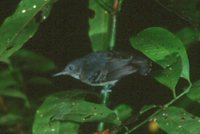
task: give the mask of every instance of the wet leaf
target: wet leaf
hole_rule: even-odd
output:
[[[113,10],[117,10],[115,8],[116,1],[118,4],[116,5],[120,6],[117,8],[120,8],[122,4],[123,0],[119,0],[118,2],[115,0],[89,0],[89,8],[94,12],[94,16],[89,19],[89,35],[92,45],[92,47],[94,51],[107,50],[113,49],[113,47],[115,47],[110,45],[111,33],[113,25],[113,12],[116,12]]]
[[[89,36],[91,40],[93,50],[96,51],[105,50],[109,50],[109,41],[110,34],[109,36],[110,29],[110,25],[112,22],[112,16],[101,7],[96,0],[89,0],[89,7],[94,13],[94,17],[89,19],[89,27],[90,25],[89,32]]]
[[[171,66],[160,71],[159,70],[157,74],[155,74],[154,78],[158,81],[163,84],[169,88],[174,92],[175,92],[176,86],[178,82],[180,77],[182,67],[181,69],[181,65],[182,66],[180,58],[178,58],[177,61],[178,62],[176,62],[171,65],[169,65]]]
[[[51,127],[47,124],[51,124],[57,122],[62,123],[63,121],[66,122],[84,123],[85,122],[97,122],[102,121],[119,125],[120,123],[119,119],[118,119],[116,114],[111,110],[101,104],[97,104],[90,102],[84,100],[84,96],[88,93],[76,90],[72,91],[64,92],[49,96],[42,105],[37,111],[34,122],[33,129],[36,132],[34,133],[41,132],[43,128],[47,131],[51,131]],[[56,128],[57,131],[60,128]]]
[[[33,37],[33,36],[36,32],[41,21],[37,22],[35,16],[41,12],[48,6],[52,6],[54,0],[22,0],[19,4],[15,12],[11,16],[7,18],[1,26],[0,29],[0,41],[1,39],[0,46],[0,59],[1,61],[5,61],[8,58],[14,53],[22,47],[29,39]],[[41,17],[44,18],[44,16]],[[44,11],[47,12],[46,10]]]
[[[152,117],[151,117],[153,121],[156,121],[161,129],[170,134],[199,134],[200,130],[200,118],[189,113],[184,110],[184,109],[176,107],[169,107],[164,110],[160,111],[156,116]]]
[[[186,51],[183,44],[180,40],[180,39],[167,30],[163,28],[155,27],[150,27],[152,28],[148,28],[141,32],[136,36],[131,38],[130,40],[133,47],[137,49],[143,53],[152,60],[158,64],[162,67],[163,67],[163,71],[160,73],[155,75],[155,78],[160,82],[174,91],[177,83],[179,79],[179,77],[182,77],[186,79],[190,84],[189,63]],[[172,78],[173,82],[172,84],[170,79]]]

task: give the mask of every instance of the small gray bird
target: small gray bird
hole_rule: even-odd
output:
[[[137,72],[142,75],[146,76],[151,70],[151,61],[141,56],[135,55],[131,55],[124,53],[113,51],[101,51],[97,52],[93,52],[81,58],[75,60],[69,63],[64,69],[65,70],[53,75],[56,76],[65,75],[69,75],[73,77],[82,81],[83,82],[88,84],[92,86],[104,86],[108,85],[112,86],[113,85],[119,80],[123,77]]]

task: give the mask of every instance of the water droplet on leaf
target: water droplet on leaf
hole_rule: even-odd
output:
[[[26,11],[25,9],[20,12],[24,13],[26,12]]]
[[[73,101],[71,105],[73,106],[76,105],[75,101],[74,103]]]
[[[183,127],[181,126],[180,124],[178,127],[179,129]]]
[[[56,130],[53,128],[50,130],[54,132]]]
[[[45,19],[48,17],[44,16],[42,18],[43,20],[47,20]]]
[[[33,4],[33,8],[36,8],[38,6],[34,5]]]

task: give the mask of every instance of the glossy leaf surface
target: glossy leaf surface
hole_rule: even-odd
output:
[[[59,123],[66,122],[74,122],[78,123],[93,122],[103,121],[109,123],[111,123],[119,126],[120,122],[117,116],[114,112],[103,105],[99,104],[92,103],[84,100],[84,95],[85,97],[86,93],[81,91],[75,90],[72,91],[64,92],[49,96],[42,105],[37,111],[34,124],[33,127],[33,132],[35,132],[35,134],[41,133],[45,131],[51,131],[51,127],[47,124],[54,124],[55,122]],[[56,125],[54,129],[59,130]]]
[[[180,39],[167,30],[163,28],[157,27],[152,27],[146,29],[130,39],[132,46],[137,49],[143,53],[152,60],[158,64],[163,68],[163,71],[154,76],[160,82],[174,91],[180,76],[184,78],[190,82],[189,65],[189,63],[186,51],[183,44]]]
[[[2,61],[6,61],[9,57],[23,46],[29,39],[33,37],[33,36],[36,32],[40,23],[44,20],[45,20],[47,16],[43,16],[43,15],[47,15],[48,9],[50,10],[51,9],[46,7],[52,6],[53,0],[22,0],[19,4],[15,12],[11,16],[7,18],[1,26],[0,29],[0,60]],[[42,15],[40,20],[36,20],[36,15]],[[45,14],[40,14],[41,11],[42,13],[44,9]]]
[[[153,120],[157,122],[159,125],[161,129],[170,134],[198,134],[200,131],[200,118],[193,115],[185,111],[184,109],[176,107],[168,107],[168,108],[162,111],[157,115],[153,117]]]

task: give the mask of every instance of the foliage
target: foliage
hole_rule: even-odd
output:
[[[15,52],[21,48],[24,44],[26,42],[31,38],[33,37],[33,36],[37,30],[40,23],[44,20],[45,20],[50,11],[53,1],[51,0],[43,0],[45,1],[37,0],[22,0],[19,4],[14,14],[6,19],[2,25],[0,31],[0,41],[1,39],[0,46],[0,60],[3,61],[7,61],[10,56]],[[37,14],[41,14],[41,20],[37,21],[35,17]]]
[[[157,123],[158,127],[169,134],[187,133],[198,134],[200,131],[199,125],[200,117],[192,113],[195,111],[188,111],[186,108],[175,103],[179,98],[189,98],[189,104],[195,102],[194,108],[200,103],[200,79],[195,82],[191,82],[190,63],[188,57],[187,50],[194,42],[199,41],[199,25],[200,11],[196,8],[198,4],[198,0],[154,0],[161,6],[187,21],[191,24],[177,31],[173,31],[160,27],[150,27],[144,29],[136,35],[132,35],[129,39],[132,47],[145,55],[156,64],[160,67],[152,75],[159,84],[161,84],[172,92],[172,99],[167,103],[160,106],[156,104],[142,106],[139,112],[134,110],[134,106],[128,105],[123,103],[110,107],[105,104],[98,103],[99,97],[97,93],[80,89],[81,90],[70,89],[52,94],[48,92],[47,96],[41,94],[37,99],[40,97],[46,99],[42,103],[28,95],[31,89],[29,89],[32,84],[39,89],[46,85],[50,91],[54,84],[50,77],[56,66],[51,60],[30,50],[22,48],[28,40],[34,36],[39,26],[49,15],[55,0],[21,0],[14,13],[3,22],[0,28],[0,60],[5,67],[0,67],[0,133],[2,128],[8,127],[9,133],[26,133],[41,134],[62,134],[66,133],[75,134],[81,133],[83,124],[95,124],[100,123],[101,128],[104,128],[106,133],[132,133],[145,124],[152,121]],[[116,44],[116,33],[118,17],[124,0],[89,0],[89,8],[94,14],[89,20],[89,30],[88,35],[91,41],[91,45],[94,51],[105,50],[113,50]],[[180,91],[177,87],[182,79],[187,80],[187,85]],[[107,94],[103,101],[107,101],[109,95]],[[22,126],[22,129],[14,129],[20,126]],[[92,100],[87,97],[92,96]]]
[[[181,76],[186,79],[190,82],[189,69],[189,63],[185,49],[183,44],[180,40],[179,38],[178,38],[168,31],[162,28],[152,27],[154,28],[150,28],[146,29],[140,33],[135,37],[131,38],[130,40],[133,46],[137,49],[141,51],[164,69],[163,71],[155,75],[155,78],[160,82],[168,87],[172,90],[174,91],[179,79]]]
[[[180,133],[183,134],[187,134],[191,133],[195,134],[199,133],[199,120],[200,118],[193,115],[185,111],[184,109],[176,107],[169,107],[165,109],[160,111],[158,114],[152,117],[154,121],[155,119],[158,124],[159,124],[160,128],[167,132],[167,133],[172,134]]]

